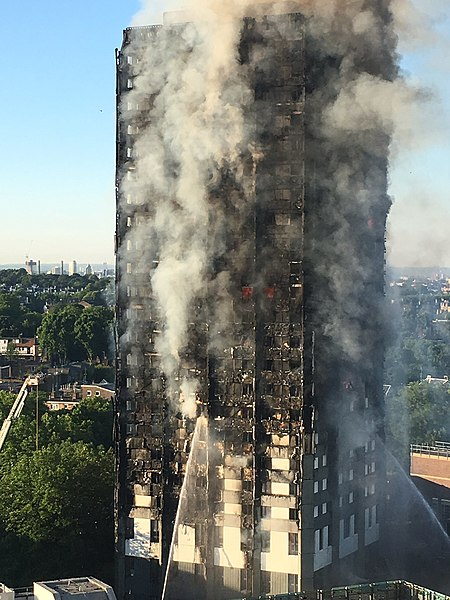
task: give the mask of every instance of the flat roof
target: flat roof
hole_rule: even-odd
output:
[[[53,581],[37,582],[37,585],[45,586],[58,592],[61,596],[66,595],[77,595],[95,592],[104,592],[107,586],[94,578],[86,577],[79,577],[81,578],[62,579]]]

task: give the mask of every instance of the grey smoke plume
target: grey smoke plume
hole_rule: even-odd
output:
[[[373,273],[370,255],[361,252],[361,243],[355,236],[355,208],[366,224],[373,222],[379,201],[385,206],[390,200],[376,197],[386,178],[383,160],[390,148],[408,138],[411,128],[411,106],[420,94],[399,77],[394,60],[397,22],[409,28],[417,21],[412,3],[405,0],[308,0],[278,3],[207,0],[196,0],[185,5],[188,24],[159,30],[140,63],[134,66],[137,75],[120,111],[124,120],[132,116],[134,107],[148,104],[148,119],[137,126],[130,124],[135,139],[131,180],[123,180],[121,192],[130,204],[146,204],[148,215],[127,238],[127,262],[132,255],[131,271],[153,263],[151,286],[155,313],[162,327],[154,342],[173,396],[177,399],[181,387],[192,389],[187,395],[195,394],[195,374],[180,382],[179,374],[191,322],[198,320],[214,321],[214,346],[218,335],[233,319],[227,271],[214,274],[213,261],[228,250],[224,239],[226,226],[219,197],[215,198],[214,191],[225,171],[232,172],[237,193],[229,199],[244,216],[247,203],[253,197],[252,176],[243,172],[243,162],[256,165],[259,159],[254,142],[254,124],[248,121],[247,108],[253,101],[249,76],[258,61],[257,51],[250,59],[250,68],[240,65],[238,51],[243,15],[297,10],[306,16],[311,43],[322,57],[344,57],[338,61],[333,59],[309,101],[311,106],[317,106],[311,127],[325,156],[315,165],[324,196],[329,197],[324,212],[317,210],[314,227],[325,232],[310,250],[315,272],[326,281],[322,312],[324,330],[351,361],[361,356],[367,346],[367,333],[358,319],[367,310],[354,301],[367,295],[366,287]],[[365,170],[360,168],[364,155],[379,156],[381,163]],[[217,302],[205,309],[206,290],[217,290]],[[152,2],[146,2],[138,17],[139,24],[152,13]],[[376,224],[378,233],[384,231],[384,222]],[[195,402],[190,404],[189,415],[195,414]],[[276,270],[276,256],[272,256],[272,265]],[[379,314],[380,306],[374,306],[374,314]]]
[[[218,216],[211,212],[209,193],[222,169],[227,168],[240,172],[239,163],[247,137],[242,109],[249,100],[249,93],[238,63],[237,51],[241,22],[233,12],[233,2],[224,8],[222,3],[212,1],[193,5],[194,22],[183,25],[174,36],[172,30],[162,29],[157,36],[157,42],[150,45],[142,61],[137,67],[139,72],[126,99],[126,106],[135,106],[152,99],[149,115],[150,126],[137,129],[133,155],[136,178],[129,192],[126,181],[121,189],[125,196],[131,195],[131,203],[149,203],[149,221],[134,229],[132,245],[136,263],[154,261],[156,265],[151,276],[151,284],[162,327],[157,343],[157,350],[161,356],[161,365],[173,394],[177,395],[180,354],[187,343],[189,324],[205,295],[208,276],[215,248],[211,246],[211,234]],[[122,117],[127,117],[127,107],[122,106]],[[189,412],[193,417],[196,408],[191,404]]]

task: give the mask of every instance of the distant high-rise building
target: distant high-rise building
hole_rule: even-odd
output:
[[[77,262],[74,260],[72,260],[69,264],[69,276],[71,276],[78,273]]]
[[[377,0],[366,7],[376,32],[356,32],[350,9],[329,22],[295,12],[235,18],[227,14],[211,23],[169,15],[164,26],[127,28],[117,59],[117,291],[118,353],[116,442],[118,469],[116,501],[118,597],[151,600],[183,597],[216,599],[312,589],[351,580],[373,579],[382,567],[379,544],[385,489],[383,438],[383,361],[384,235],[389,202],[387,194],[388,133],[373,115],[352,116],[351,86],[380,82],[387,85],[395,75],[389,3]]]
[[[40,273],[40,261],[36,262],[31,259],[27,259],[29,258],[27,256],[25,263],[25,267],[28,274],[33,275]]]
[[[85,268],[85,275],[92,275],[93,273],[93,269],[91,265],[89,264],[87,264]]]

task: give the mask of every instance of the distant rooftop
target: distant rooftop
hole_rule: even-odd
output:
[[[81,596],[87,600],[116,600],[113,589],[108,585],[93,577],[81,577],[77,578],[65,579],[43,582],[38,582],[34,583],[34,594],[35,600],[48,600],[50,591],[51,596],[56,600],[75,600]]]

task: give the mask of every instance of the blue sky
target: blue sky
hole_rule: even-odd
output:
[[[3,88],[0,98],[0,168],[1,220],[0,264],[23,262],[26,255],[45,262],[76,259],[79,263],[111,261],[113,257],[115,128],[115,73],[114,48],[120,46],[123,28],[129,25],[140,6],[139,0],[17,0],[3,3],[0,27],[3,52],[2,74]],[[427,132],[398,153],[391,173],[392,191],[396,199],[391,215],[389,234],[390,260],[396,264],[438,264],[450,266],[450,245],[447,240],[450,216],[450,67],[449,62],[450,0],[416,0],[417,4],[434,18],[437,37],[430,43],[408,48],[403,65],[413,78],[422,82],[432,90],[436,97],[423,105],[423,116]]]
[[[136,0],[16,0],[2,2],[1,36],[3,51],[2,79],[3,83],[0,99],[0,164],[2,233],[0,247],[0,264],[23,261],[26,254],[45,262],[76,259],[80,262],[113,261],[114,210],[115,112],[115,67],[114,48],[121,45],[122,31],[131,21],[139,6]]]

